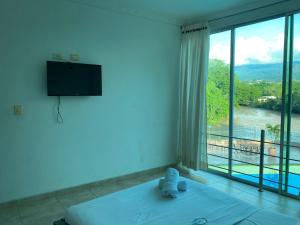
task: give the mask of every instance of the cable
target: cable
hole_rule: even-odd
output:
[[[57,111],[57,116],[56,120],[57,118],[57,123],[62,124],[63,124],[63,119],[62,115],[60,111],[61,102],[61,98],[62,97],[58,96],[58,100]]]

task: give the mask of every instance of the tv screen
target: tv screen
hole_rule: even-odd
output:
[[[65,62],[47,61],[47,86],[48,96],[102,96],[102,74],[101,65],[96,65],[75,63]]]

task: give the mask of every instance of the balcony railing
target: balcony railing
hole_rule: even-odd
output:
[[[208,149],[208,170],[238,181],[250,184],[258,187],[259,191],[263,191],[265,189],[278,192],[281,194],[300,199],[300,157],[294,158],[290,153],[291,148],[296,155],[296,156],[300,156],[300,146],[294,145],[289,145],[272,142],[265,140],[265,131],[262,129],[260,140],[255,140],[246,138],[232,137],[216,134],[209,133],[207,141]],[[283,154],[282,151],[287,151],[287,154]],[[291,162],[295,163],[292,166]]]

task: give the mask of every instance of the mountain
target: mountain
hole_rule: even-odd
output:
[[[237,74],[238,78],[243,81],[251,81],[258,80],[271,81],[275,82],[277,81],[281,81],[282,79],[283,64],[281,63],[276,63],[274,64],[249,64],[237,66],[235,68],[235,74]],[[293,80],[300,80],[300,61],[295,61],[293,64]]]

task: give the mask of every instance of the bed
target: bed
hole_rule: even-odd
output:
[[[203,224],[212,225],[300,225],[299,220],[291,217],[262,210],[207,186],[196,182],[186,178],[180,178],[188,183],[188,191],[182,193],[175,199],[163,198],[160,194],[158,187],[158,180],[154,180],[128,189],[97,198],[96,199],[72,206],[67,211],[65,220],[56,222],[56,224],[83,225],[165,225],[169,224],[176,225],[199,225]]]

